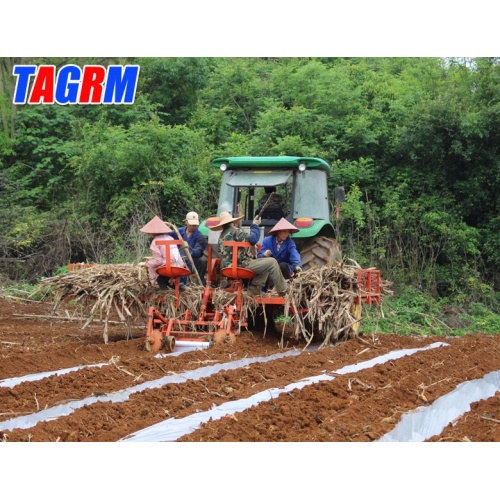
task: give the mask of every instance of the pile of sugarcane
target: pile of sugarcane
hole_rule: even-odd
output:
[[[108,342],[108,326],[111,319],[116,316],[126,325],[130,327],[135,321],[147,319],[149,307],[153,305],[169,317],[182,317],[187,309],[195,313],[197,304],[201,303],[202,286],[193,286],[188,288],[186,293],[181,293],[181,302],[177,308],[175,304],[175,291],[172,287],[164,291],[149,283],[147,268],[134,264],[94,264],[90,266],[78,268],[72,272],[43,279],[35,292],[47,295],[51,294],[54,302],[52,310],[52,315],[64,299],[69,298],[80,304],[89,316],[82,328],[86,328],[94,319],[98,319],[104,323],[103,341]]]
[[[285,303],[285,318],[290,320],[294,330],[292,335],[297,339],[303,337],[307,342],[307,346],[314,338],[322,340],[322,347],[357,336],[359,330],[354,326],[362,319],[353,317],[353,307],[361,292],[358,281],[358,270],[360,266],[353,260],[351,265],[341,262],[302,272],[290,281]],[[381,286],[381,296],[391,294],[389,281],[382,281]],[[304,311],[300,314],[296,314],[297,311]]]

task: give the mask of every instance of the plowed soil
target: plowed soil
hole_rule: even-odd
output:
[[[84,322],[68,305],[51,318],[51,303],[3,298],[0,302],[0,382],[0,441],[8,442],[115,442],[137,434],[143,429],[170,419],[178,420],[225,404],[324,374],[336,374],[329,379],[287,391],[243,410],[206,421],[176,439],[185,442],[374,442],[392,430],[404,415],[432,404],[464,382],[482,378],[489,373],[500,369],[500,335],[490,336],[479,333],[462,337],[428,337],[389,335],[363,335],[326,348],[304,351],[305,343],[285,338],[284,347],[280,347],[281,333],[243,332],[234,344],[216,344],[208,349],[186,352],[177,356],[156,356],[144,349],[145,324],[132,330],[132,338],[127,338],[127,329],[121,324],[112,324],[107,345],[103,340],[103,325],[96,322],[81,330]],[[500,442],[500,395],[497,391],[493,396],[473,403],[470,408],[436,434],[424,440],[438,442]],[[195,370],[257,357],[267,357],[292,350],[298,354],[276,359],[255,361],[239,368],[228,365],[212,374],[136,391],[123,401],[101,400],[97,398],[169,376],[191,373]],[[24,428],[7,423],[86,398],[95,399],[65,415],[49,418]],[[350,373],[342,373],[342,367],[355,365],[398,350],[425,347],[441,341],[445,346],[424,350]],[[40,373],[82,367],[86,368],[20,382],[10,387],[5,386],[5,380]]]

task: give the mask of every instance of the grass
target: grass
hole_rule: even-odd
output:
[[[410,290],[396,298],[386,298],[381,305],[363,306],[361,331],[366,334],[374,334],[385,333],[405,335],[406,334],[426,336],[434,335],[459,336],[476,333],[500,334],[500,315],[482,303],[473,302],[466,305],[459,302],[454,303],[447,299],[437,301]]]

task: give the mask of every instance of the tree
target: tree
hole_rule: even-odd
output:
[[[157,111],[162,123],[167,125],[184,124],[188,121],[195,108],[199,93],[207,84],[209,73],[213,63],[209,58],[192,58],[171,57],[169,58],[137,58],[134,62],[140,65],[140,75],[138,91],[147,96],[150,101],[157,104]]]
[[[15,89],[13,73],[13,69],[15,65],[24,63],[24,58],[4,57],[0,59],[0,112],[2,119],[2,129],[6,138],[13,138],[15,133],[14,121],[18,107],[13,103],[14,99],[14,93]]]

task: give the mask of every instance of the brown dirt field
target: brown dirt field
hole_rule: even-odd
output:
[[[288,340],[284,349],[279,347],[280,335],[258,332],[243,332],[234,344],[220,344],[201,350],[157,357],[144,349],[145,325],[138,324],[127,341],[127,328],[116,323],[110,327],[108,344],[103,344],[103,323],[92,323],[82,330],[84,320],[69,320],[83,315],[67,303],[51,318],[51,303],[0,298],[0,441],[8,452],[0,455],[3,484],[39,495],[43,491],[55,498],[67,496],[67,481],[81,485],[82,474],[91,479],[78,488],[106,491],[114,495],[155,494],[171,480],[188,488],[191,494],[207,496],[207,486],[218,499],[234,494],[253,475],[268,493],[320,494],[330,491],[331,460],[337,460],[336,487],[370,495],[379,490],[386,498],[392,487],[395,497],[400,498],[399,482],[420,484],[427,471],[463,467],[468,475],[452,485],[441,475],[431,480],[434,493],[443,478],[442,495],[474,495],[486,487],[485,494],[494,486],[495,448],[469,448],[475,443],[484,446],[500,441],[500,392],[474,403],[440,431],[417,444],[399,443],[396,454],[390,443],[371,444],[395,428],[404,415],[428,407],[466,381],[474,381],[500,369],[500,336],[478,334],[461,337],[426,337],[389,335],[363,336],[323,349],[304,351],[305,343]],[[309,377],[327,374],[331,378],[278,394],[245,409],[224,413],[221,418],[205,420],[176,439],[186,445],[158,449],[153,442],[118,448],[101,448],[167,420],[178,422],[204,414],[215,406],[233,403],[259,393],[267,394]],[[421,351],[344,374],[342,368],[371,360],[402,349],[420,349],[440,341],[447,345]],[[5,386],[8,379],[102,363],[100,367],[89,367]],[[165,382],[155,388],[141,388],[141,384],[184,375],[183,383]],[[44,418],[47,411],[73,405],[73,409],[57,418]],[[129,397],[111,402],[109,394],[129,389]],[[191,377],[192,371],[220,367],[215,373]],[[251,359],[293,352],[288,356],[259,362]],[[36,421],[25,428],[13,423],[29,416]],[[216,482],[209,482],[214,472],[203,473],[215,467],[220,472]],[[388,465],[398,482],[387,482]],[[192,481],[193,471],[201,468],[200,480]],[[60,452],[56,442],[67,442],[64,454]],[[303,480],[310,471],[320,481]],[[434,446],[441,444],[430,453],[419,446]],[[216,485],[223,477],[225,494]],[[299,485],[294,481],[295,471],[300,473]],[[242,366],[223,365],[239,360]],[[290,477],[285,485],[276,478]],[[83,441],[95,446],[91,449],[82,446]],[[461,450],[448,447],[461,442]],[[249,444],[260,442],[258,450]]]
[[[289,341],[285,349],[279,347],[279,336],[257,332],[243,332],[234,344],[224,344],[175,356],[156,357],[144,349],[145,328],[137,328],[127,341],[124,325],[112,325],[108,345],[102,339],[103,324],[93,323],[82,331],[82,322],[48,317],[51,307],[49,303],[2,299],[0,303],[0,380],[94,364],[105,364],[20,383],[12,387],[0,387],[0,438],[6,442],[114,442],[167,419],[180,419],[228,402],[240,400],[261,392],[284,387],[305,378],[335,372],[343,367],[363,362],[399,349],[421,348],[436,342],[445,342],[448,346],[426,350],[352,373],[336,374],[334,378],[283,393],[241,411],[216,419],[211,419],[177,440],[188,442],[374,442],[394,428],[403,415],[420,407],[427,407],[463,382],[481,378],[500,369],[500,337],[480,334],[459,337],[439,338],[391,335],[363,336],[327,348],[303,352],[301,342]],[[5,428],[6,422],[85,398],[95,398],[165,377],[247,358],[264,357],[293,349],[300,354],[264,362],[256,362],[234,369],[222,369],[211,375],[134,392],[123,402],[95,401],[76,409],[67,415],[39,422],[27,428]],[[471,408],[437,434],[429,437],[428,441],[451,442],[500,442],[500,392],[487,399],[472,403]]]

